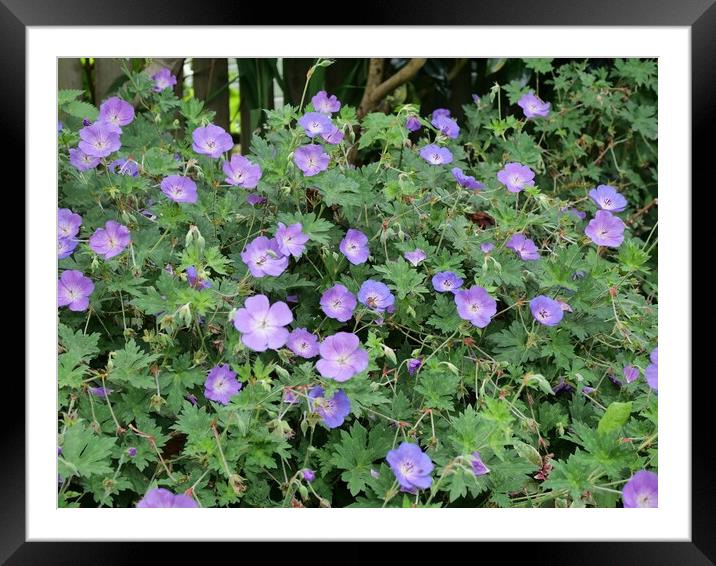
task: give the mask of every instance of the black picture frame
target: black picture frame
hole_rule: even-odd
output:
[[[463,0],[394,0],[388,5],[377,0],[363,0],[349,16],[332,15],[331,25],[475,25],[588,26],[611,25],[648,26],[687,26],[691,28],[692,82],[692,186],[712,188],[710,136],[716,105],[716,0],[617,0],[582,2],[571,0],[516,1],[492,0],[468,3]],[[94,0],[0,0],[0,61],[5,77],[12,73],[13,80],[4,81],[0,90],[3,133],[9,148],[25,148],[25,32],[27,26],[87,25],[314,25],[320,22],[297,4],[296,10],[260,3],[174,0],[170,1],[125,0],[111,3]],[[627,565],[678,564],[682,566],[716,564],[716,485],[712,466],[713,442],[712,395],[698,393],[699,384],[705,388],[711,372],[699,376],[693,371],[692,426],[692,537],[690,542],[483,543],[479,550],[465,546],[465,551],[475,559],[486,560],[485,549],[497,550],[503,558],[533,564]],[[185,563],[195,551],[210,557],[203,546],[188,549],[188,545],[139,543],[25,543],[25,451],[24,408],[16,397],[4,406],[18,405],[18,414],[10,418],[5,412],[1,430],[3,461],[0,469],[0,562],[10,565],[150,563],[153,552],[162,554],[161,563]],[[372,560],[384,554],[371,543],[352,543],[353,549],[339,551],[342,563]],[[280,556],[311,560],[311,553],[299,548]],[[409,549],[399,550],[405,562],[424,549],[412,544]],[[691,379],[691,360],[689,355],[679,380]],[[19,183],[24,182],[24,169],[16,158],[14,170],[19,174]],[[254,546],[240,552],[246,557],[258,555]],[[560,525],[554,524],[554,539],[559,539]]]

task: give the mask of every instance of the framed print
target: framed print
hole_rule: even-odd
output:
[[[667,1],[593,7],[551,1],[535,13],[533,5],[462,7],[382,6],[379,20],[323,24],[251,7],[251,17],[212,5],[141,4],[111,14],[96,3],[4,3],[2,58],[17,77],[3,88],[8,136],[26,148],[27,319],[25,413],[4,430],[9,463],[3,468],[2,555],[8,564],[114,562],[145,551],[147,541],[350,542],[360,560],[371,560],[370,541],[500,542],[530,561],[713,564],[712,483],[706,448],[712,429],[706,402],[691,371],[691,186],[702,177],[708,144],[695,135],[710,125],[716,9],[708,1],[677,5]],[[183,507],[190,511],[145,511],[149,507]],[[658,349],[664,378],[658,388]]]

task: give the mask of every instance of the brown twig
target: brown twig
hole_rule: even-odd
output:
[[[358,112],[358,117],[362,118],[377,106],[382,99],[391,92],[412,78],[420,69],[426,63],[427,59],[423,58],[413,58],[401,69],[384,81],[380,82],[382,78],[384,67],[384,59],[372,58],[369,65],[369,72],[365,90]]]

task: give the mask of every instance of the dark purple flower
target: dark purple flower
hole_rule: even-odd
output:
[[[88,308],[89,302],[89,296],[94,292],[94,284],[91,279],[78,270],[68,270],[63,272],[58,280],[58,306],[67,306],[72,311],[84,311]]]
[[[468,289],[459,289],[454,294],[458,314],[464,320],[468,320],[474,325],[480,328],[484,328],[490,323],[491,319],[496,313],[497,302],[484,288],[477,286],[473,286]]]
[[[89,245],[92,250],[99,255],[104,256],[105,259],[109,259],[118,255],[128,246],[131,240],[130,230],[125,226],[111,220],[106,222],[105,227],[96,230],[89,240]]]
[[[486,242],[486,243],[481,244],[481,251],[486,254],[491,252],[494,248],[495,246],[494,244],[490,242]]]
[[[552,388],[554,395],[558,395],[564,393],[568,394],[573,392],[574,388],[562,378],[558,384]]]
[[[78,234],[83,221],[81,216],[67,208],[62,208],[58,210],[58,238],[72,238]]]
[[[192,394],[189,394],[184,397],[194,406],[195,406],[198,404],[198,400],[196,396]]]
[[[414,375],[417,370],[421,367],[423,363],[422,359],[418,358],[412,358],[407,361],[407,369],[410,376]]]
[[[246,196],[246,202],[252,206],[255,206],[266,202],[266,198],[260,195],[252,193],[251,193]]]
[[[314,109],[318,112],[329,115],[340,110],[341,104],[335,95],[328,95],[327,92],[322,90],[315,95],[311,99]]]
[[[229,161],[223,162],[223,170],[226,175],[225,181],[231,185],[238,186],[245,189],[252,189],[256,187],[262,175],[262,171],[261,167],[242,155],[234,154]]]
[[[624,508],[658,508],[658,477],[656,473],[644,470],[635,473],[627,482],[623,487],[622,494],[623,504]]]
[[[304,480],[310,483],[314,481],[316,476],[314,470],[308,469],[304,469],[302,472],[302,476]]]
[[[384,284],[380,282],[372,280],[367,280],[362,283],[358,293],[358,300],[364,305],[377,312],[382,312],[394,305],[395,299],[389,288]]]
[[[570,214],[579,220],[584,220],[586,217],[586,213],[577,209],[573,207],[570,208],[566,207],[562,207],[560,210],[561,213],[565,215]]]
[[[482,190],[486,187],[483,183],[479,182],[472,176],[466,175],[460,168],[456,167],[451,169],[451,173],[459,185],[465,188],[472,190]]]
[[[521,233],[517,233],[512,236],[505,245],[506,247],[514,250],[519,255],[521,259],[527,261],[538,260],[540,257],[539,252],[535,244],[532,240],[527,238]]]
[[[110,129],[116,132],[121,132],[121,128],[129,124],[134,120],[135,114],[134,107],[128,102],[116,96],[108,99],[103,102],[100,107],[98,121],[103,123]]]
[[[338,390],[331,399],[324,398],[324,389],[319,386],[315,386],[309,392],[309,407],[311,411],[315,411],[322,419],[322,423],[330,429],[336,428],[342,425],[346,417],[350,412],[350,400],[343,390]]]
[[[298,120],[298,124],[303,127],[306,134],[309,138],[314,138],[315,136],[327,133],[334,127],[330,117],[325,114],[318,112],[310,112],[305,114]]]
[[[351,319],[357,303],[356,297],[344,285],[337,284],[323,292],[320,300],[321,310],[330,318],[335,319],[341,322],[345,322]]]
[[[191,178],[179,175],[171,175],[164,178],[161,182],[160,187],[162,192],[171,200],[177,203],[196,203],[198,198],[196,183]]]
[[[293,160],[295,164],[304,174],[304,176],[314,176],[327,169],[330,159],[328,154],[324,152],[322,146],[313,144],[298,147],[295,151]]]
[[[278,243],[274,238],[270,239],[264,236],[259,236],[249,243],[241,254],[241,258],[246,265],[253,276],[260,278],[267,275],[272,276],[277,276],[282,274],[288,266],[288,258],[281,253]]]
[[[602,210],[613,212],[622,212],[627,206],[627,199],[617,191],[614,187],[607,185],[600,185],[589,191],[589,195],[593,202]]]
[[[319,351],[318,346],[318,338],[312,333],[305,328],[297,328],[290,333],[287,339],[286,345],[294,354],[307,359],[317,356]]]
[[[358,337],[354,334],[343,332],[339,332],[331,336],[326,337],[320,344],[319,351],[321,358],[316,364],[316,368],[322,376],[341,382],[347,381],[355,375],[367,369],[369,360],[367,351],[362,348]]]
[[[120,136],[119,132],[113,130],[102,122],[98,122],[94,124],[83,128],[79,131],[80,141],[78,145],[79,149],[86,155],[99,158],[106,157],[116,151],[121,147]]]
[[[428,144],[419,151],[419,155],[427,162],[431,165],[440,165],[450,163],[453,159],[452,153],[447,149],[434,144]]]
[[[154,81],[154,85],[153,90],[156,92],[160,92],[165,89],[172,87],[177,84],[177,80],[176,76],[171,73],[170,69],[166,68],[163,68],[151,76],[152,80]]]
[[[345,135],[343,131],[336,126],[332,126],[328,131],[322,133],[321,136],[327,143],[334,145],[338,144],[344,139]]]
[[[194,508],[199,507],[193,498],[183,494],[174,494],[169,490],[162,488],[156,488],[149,491],[136,505],[137,508]]]
[[[506,164],[504,168],[497,173],[497,179],[507,188],[509,192],[517,193],[522,191],[526,186],[530,186],[534,184],[533,180],[536,175],[529,167],[516,162],[511,162]]]
[[[138,164],[134,161],[130,159],[117,159],[108,164],[108,170],[113,173],[123,175],[136,177],[139,174],[138,169]]]
[[[607,376],[609,380],[617,389],[621,389],[623,385],[623,383],[611,372],[607,374]]]
[[[283,392],[282,401],[288,404],[294,404],[299,402],[299,398],[297,394],[292,390],[286,387]]]
[[[106,398],[110,394],[113,392],[113,389],[104,387],[88,387],[88,391],[91,395],[102,398]]]
[[[130,447],[127,449],[127,453],[130,458],[136,457],[137,451],[136,447]]]
[[[530,300],[530,309],[535,320],[540,323],[547,326],[556,326],[562,320],[564,312],[560,302],[544,295],[540,295]]]
[[[420,489],[428,489],[432,484],[432,478],[431,473],[434,469],[434,465],[428,455],[424,453],[417,444],[406,442],[402,442],[397,449],[390,450],[386,455],[386,459],[398,482],[402,490],[411,493],[415,493]]]
[[[620,246],[624,239],[624,234],[625,224],[621,219],[604,210],[598,210],[594,218],[590,221],[585,229],[585,234],[590,238],[592,242],[600,246],[612,247],[616,247]]]
[[[350,263],[356,265],[361,264],[366,262],[370,254],[368,243],[368,237],[361,231],[354,229],[349,229],[339,246],[340,250]]]
[[[480,96],[476,94],[472,94],[472,99],[475,104],[479,104],[480,100]]]
[[[63,259],[69,256],[73,253],[77,246],[79,242],[74,238],[70,237],[68,238],[58,238],[58,259]]]
[[[627,383],[631,383],[639,378],[640,373],[639,368],[632,365],[628,365],[623,368],[623,375]]]
[[[408,131],[413,132],[420,130],[422,126],[421,122],[417,116],[412,115],[407,118],[405,127]]]
[[[645,370],[645,374],[646,380],[648,384],[653,390],[658,391],[658,347],[651,351],[650,358],[651,364],[647,366]]]
[[[204,384],[205,385],[204,396],[208,399],[219,403],[223,405],[228,405],[231,398],[241,390],[243,384],[237,379],[235,371],[234,373],[228,364],[220,364],[215,366],[209,371]]]
[[[246,299],[244,307],[236,311],[233,321],[235,328],[242,333],[241,340],[250,350],[262,352],[269,348],[276,350],[285,345],[289,335],[289,331],[285,327],[293,321],[293,315],[287,304],[281,301],[270,304],[268,298],[264,295],[256,295]]]
[[[83,126],[88,126],[92,125],[92,123],[89,119],[85,118],[83,118],[82,121]]]
[[[464,280],[454,273],[449,271],[443,271],[435,274],[432,279],[432,283],[435,290],[442,293],[445,292],[453,292],[463,286]]]
[[[302,225],[297,223],[287,226],[279,221],[275,237],[280,253],[286,256],[291,255],[296,258],[300,257],[305,249],[305,244],[310,239],[308,235],[302,232]]]
[[[408,252],[404,252],[403,257],[414,266],[416,266],[427,258],[426,253],[420,249],[416,249]]]
[[[582,393],[586,395],[588,395],[593,393],[597,390],[595,388],[588,386],[584,386],[582,389]]]
[[[431,116],[431,120],[435,120],[437,117],[441,116],[445,117],[449,117],[451,114],[450,110],[445,108],[437,108],[432,112]]]
[[[89,155],[78,148],[69,148],[70,162],[77,170],[84,171],[96,168],[100,162],[100,158],[95,156]]]
[[[188,283],[192,288],[199,289],[211,288],[212,284],[204,277],[199,275],[195,267],[193,266],[188,266],[185,271],[187,278]]]
[[[434,127],[444,135],[449,138],[454,139],[458,137],[460,129],[456,120],[448,116],[442,115],[434,116],[431,122]]]
[[[551,106],[551,103],[543,102],[539,97],[535,95],[533,91],[531,91],[520,98],[517,103],[523,110],[526,118],[545,117],[549,115]]]
[[[192,148],[197,153],[207,155],[213,158],[219,158],[223,153],[232,149],[234,144],[231,135],[222,128],[212,124],[202,127],[198,127],[192,133],[193,143]]]
[[[292,294],[290,295],[286,295],[285,301],[288,303],[293,303],[295,304],[299,302],[298,295],[296,294]]]
[[[471,465],[473,472],[475,476],[479,476],[484,475],[490,472],[490,470],[483,462],[479,451],[472,452]]]

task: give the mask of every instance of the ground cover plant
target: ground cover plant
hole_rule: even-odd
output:
[[[95,108],[79,90],[59,90],[58,317],[58,504],[62,507],[641,507],[658,505],[656,198],[656,62],[647,60],[615,60],[602,64],[525,59],[526,76],[475,94],[459,122],[449,110],[402,103],[362,116],[328,92],[306,90],[303,102],[267,111],[264,126],[240,152],[199,99],[174,95],[175,79],[167,69],[155,74],[129,68],[118,90]]]

